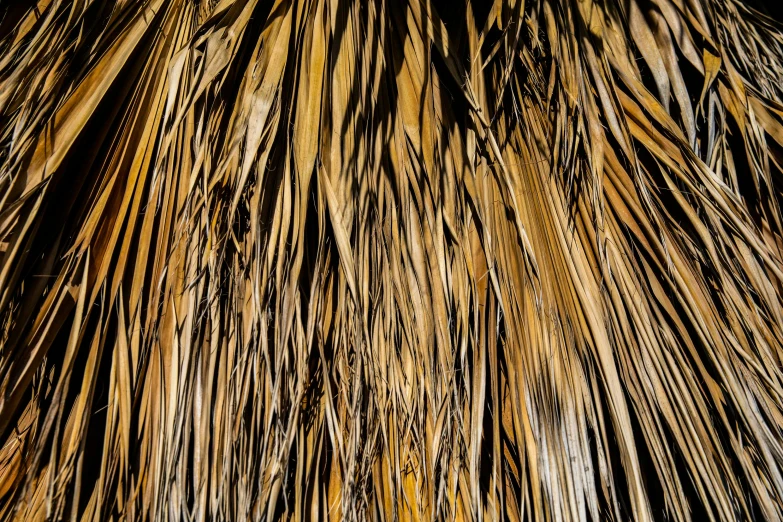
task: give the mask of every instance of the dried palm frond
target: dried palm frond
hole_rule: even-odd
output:
[[[781,520],[783,510],[783,26],[738,0],[26,0],[0,9],[0,520],[559,520]]]

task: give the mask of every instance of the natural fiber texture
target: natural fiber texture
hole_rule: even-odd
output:
[[[244,521],[249,520],[675,520],[782,520],[783,506],[783,32],[777,23],[736,0],[26,0],[0,8],[0,520]]]

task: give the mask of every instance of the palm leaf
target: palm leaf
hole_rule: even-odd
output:
[[[456,2],[441,0],[28,0],[0,8],[0,475],[0,520],[469,520],[780,520],[783,507],[783,26],[739,0],[507,0]]]

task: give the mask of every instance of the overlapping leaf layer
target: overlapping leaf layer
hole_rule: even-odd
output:
[[[736,0],[29,0],[0,7],[0,452],[0,520],[230,520],[676,520],[781,520],[783,506],[783,31],[775,22]]]

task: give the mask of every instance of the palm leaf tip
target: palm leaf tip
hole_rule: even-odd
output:
[[[778,520],[783,518],[783,52],[783,26],[741,0],[371,0],[28,0],[0,8],[0,471],[0,520],[637,520]]]

